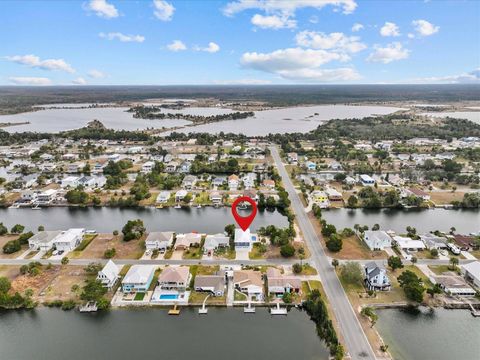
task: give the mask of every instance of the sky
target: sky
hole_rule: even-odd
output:
[[[97,0],[71,1],[15,1],[1,0],[0,5],[0,85],[104,85],[273,84],[362,84],[417,83],[480,83],[480,1],[417,0],[294,0],[169,1],[157,0],[131,1]]]

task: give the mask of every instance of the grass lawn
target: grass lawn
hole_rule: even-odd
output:
[[[223,249],[225,248],[219,248],[221,249],[217,249],[214,254],[217,258],[218,257],[226,259],[233,260],[236,258],[236,254],[235,250],[229,248]]]
[[[306,264],[303,264],[302,270],[300,274],[301,275],[317,275],[318,273],[316,269],[308,264],[309,263],[304,263]]]
[[[457,272],[449,267],[449,265],[429,265],[428,268],[437,275],[441,275],[446,272]],[[457,265],[457,270],[459,269]]]
[[[247,295],[244,294],[235,289],[234,294],[234,301],[246,301],[247,299]]]
[[[184,250],[182,258],[185,259],[201,259],[203,252],[201,247],[199,248],[195,248],[191,247],[191,248]]]
[[[472,255],[478,259],[480,259],[480,250],[474,250],[470,252]]]
[[[209,193],[207,192],[199,192],[201,193],[197,193],[195,198],[194,200],[194,204],[197,205],[208,205],[211,203],[209,197]]]
[[[251,252],[249,252],[249,258],[253,260],[264,259],[265,257],[265,252],[262,251],[262,247],[260,244],[256,243],[254,243],[253,247]]]
[[[147,293],[142,292],[138,292],[135,294],[134,301],[142,301],[144,298],[146,294]]]
[[[191,291],[189,299],[189,304],[203,304],[204,299],[210,294],[206,292],[201,292]],[[226,300],[225,296],[220,297],[216,297],[212,295],[210,295],[207,300],[206,304],[225,304]]]

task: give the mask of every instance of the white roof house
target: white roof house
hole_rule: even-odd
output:
[[[54,244],[54,240],[63,232],[59,231],[41,231],[33,236],[28,240],[30,249],[33,250],[47,251],[51,249]]]
[[[426,247],[424,243],[420,240],[414,240],[408,237],[396,236],[394,236],[393,239],[398,245],[401,249],[409,249],[414,250],[425,249]]]
[[[371,250],[382,250],[386,247],[390,247],[392,239],[391,238],[385,231],[378,230],[376,231],[365,231],[363,237],[363,239],[367,245]]]
[[[161,191],[158,195],[156,199],[156,202],[159,203],[166,203],[170,199],[171,193],[172,192],[168,191],[164,190],[166,191]]]
[[[64,251],[71,251],[75,249],[79,245],[82,240],[85,233],[85,229],[81,228],[74,228],[63,232],[57,237],[55,238],[54,243],[56,249]]]
[[[471,282],[478,288],[480,288],[480,261],[475,261],[461,266],[461,270],[467,280]]]
[[[201,241],[201,234],[195,233],[188,233],[184,234],[178,234],[176,238],[175,246],[175,250],[183,250],[189,247],[194,246],[200,245]]]
[[[375,184],[375,180],[370,176],[366,174],[361,174],[359,177],[361,184],[365,186],[372,186]]]
[[[119,268],[112,260],[109,260],[103,268],[103,269],[99,271],[97,276],[97,280],[101,281],[103,286],[109,288],[107,289],[111,289],[115,284],[119,278],[120,269]]]
[[[156,269],[156,265],[133,265],[122,280],[122,288],[124,292],[147,291],[153,279],[154,274]]]
[[[249,227],[248,229],[244,231],[242,229],[236,228],[238,229],[235,229],[234,239],[235,249],[248,249],[249,251],[252,249],[253,243],[257,242],[258,238],[257,234],[252,234],[251,235]]]
[[[230,238],[221,233],[213,235],[207,235],[205,239],[204,246],[204,254],[210,254],[215,250],[220,247],[225,247],[229,246],[229,242]]]
[[[145,245],[147,250],[154,250],[156,249],[161,250],[165,250],[170,246],[172,245],[173,241],[173,237],[174,233],[172,232],[150,232],[147,237],[145,243]]]

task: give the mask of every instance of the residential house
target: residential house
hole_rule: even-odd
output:
[[[251,235],[249,227],[247,230],[243,231],[242,229],[236,228],[235,231],[234,236],[234,240],[235,250],[238,250],[242,249],[246,250],[251,251],[254,243],[258,241],[258,237],[257,234],[252,234]]]
[[[474,248],[476,247],[475,238],[474,236],[468,235],[455,234],[453,236],[455,243],[459,245],[462,249],[469,248]]]
[[[160,274],[158,278],[158,286],[163,290],[170,290],[185,291],[189,285],[191,278],[189,267],[185,266],[180,266],[176,267],[170,266],[164,269]]]
[[[430,195],[420,189],[416,188],[409,188],[407,191],[407,193],[416,197],[420,198],[425,201],[429,201],[430,199]]]
[[[122,290],[124,293],[141,292],[146,292],[149,288],[153,279],[155,273],[156,267],[155,265],[132,265],[129,270],[125,276],[122,280]]]
[[[341,193],[335,189],[333,188],[328,187],[325,191],[330,201],[343,201],[343,197]]]
[[[225,277],[222,273],[218,275],[198,275],[195,277],[194,286],[195,291],[200,292],[207,292],[212,294],[217,297],[224,296],[225,290]]]
[[[145,241],[145,245],[147,250],[160,250],[160,252],[164,252],[173,244],[173,240],[174,232],[150,232],[147,237]]]
[[[50,154],[46,153],[45,153],[41,155],[40,156],[39,158],[44,161],[52,161],[54,158],[54,156]]]
[[[306,169],[309,171],[315,171],[316,169],[316,163],[315,163],[311,161],[307,161],[305,164]]]
[[[54,245],[57,250],[65,251],[66,252],[74,250],[81,242],[85,233],[85,229],[81,228],[74,228],[64,231],[54,239]]]
[[[471,297],[475,296],[476,292],[466,281],[463,277],[456,275],[440,275],[433,278],[434,283],[439,284],[440,286],[447,294],[456,296],[465,297]]]
[[[230,190],[237,190],[239,185],[239,178],[237,175],[233,174],[228,177],[228,186]]]
[[[187,196],[188,192],[189,191],[183,190],[178,190],[175,195],[175,201],[177,202],[181,201]]]
[[[141,172],[144,173],[150,173],[153,169],[155,165],[156,164],[152,161],[147,161],[142,165]]]
[[[158,195],[156,199],[156,203],[167,203],[169,200],[172,192],[164,190],[166,191],[161,191]]]
[[[329,199],[328,201],[328,196],[325,191],[315,190],[310,195],[313,202],[322,208],[328,208],[330,204]]]
[[[66,173],[72,174],[73,173],[81,173],[85,165],[86,164],[82,162],[78,162],[76,163],[72,163],[67,165],[66,169]]]
[[[48,205],[52,203],[56,198],[57,192],[57,190],[53,189],[49,189],[45,191],[38,193],[36,203],[40,205]]]
[[[98,188],[102,188],[106,183],[106,177],[104,176],[95,176],[97,177],[91,176],[83,176],[78,179],[78,184],[84,187],[85,188],[89,188],[93,189]]]
[[[191,168],[191,162],[189,161],[184,161],[180,166],[179,170],[177,170],[181,173],[189,173]]]
[[[298,162],[298,154],[293,152],[287,154],[287,161],[291,164],[292,164],[296,165]]]
[[[196,176],[192,175],[189,175],[185,176],[182,182],[182,187],[185,189],[189,190],[193,189],[198,180]]]
[[[218,249],[219,248],[225,248],[229,246],[229,242],[230,238],[222,233],[218,233],[220,234],[211,235],[207,235],[205,239],[204,246],[203,245],[204,254],[209,256],[213,255],[214,251]]]
[[[347,185],[351,185],[353,186],[356,182],[356,181],[353,177],[349,176],[347,176],[344,181],[345,184]]]
[[[423,242],[425,245],[427,249],[443,249],[447,248],[447,242],[448,240],[444,237],[437,236],[433,234],[429,233],[420,236],[420,238]]]
[[[371,250],[384,250],[386,246],[387,247],[391,247],[392,238],[384,231],[379,230],[373,231],[365,231],[363,235],[363,239],[364,241]]]
[[[256,191],[252,189],[245,189],[243,192],[243,196],[246,197],[248,197],[256,201],[258,200],[258,196]],[[249,204],[247,203],[248,205],[246,206],[249,206]]]
[[[220,176],[216,177],[212,180],[212,186],[215,187],[223,186],[227,181],[226,177]]]
[[[177,234],[176,239],[175,246],[175,250],[184,250],[190,247],[199,247],[201,243],[201,234],[195,233],[187,233],[185,234]]]
[[[233,279],[233,283],[236,289],[241,292],[246,294],[249,299],[255,299],[258,301],[263,301],[264,297],[263,293],[264,287],[264,282],[261,273],[257,271],[249,270],[243,270],[239,271],[234,271]]]
[[[218,192],[214,191],[209,194],[210,201],[215,205],[219,205],[222,204],[223,198],[221,194]]]
[[[97,280],[101,282],[103,286],[109,289],[110,290],[115,285],[119,278],[120,269],[119,268],[112,260],[109,260],[105,266],[98,272],[97,276]]]
[[[394,236],[393,239],[394,241],[400,249],[405,250],[410,250],[414,251],[418,250],[422,250],[426,248],[425,244],[420,240],[414,240],[408,237],[396,236]]]
[[[374,262],[370,262],[365,265],[365,277],[364,281],[366,286],[368,290],[372,290],[389,291],[391,288],[391,284],[389,279],[385,268],[379,266]]]
[[[61,187],[64,188],[76,188],[79,184],[79,177],[77,176],[69,176],[61,180]]]
[[[464,265],[461,265],[461,271],[467,281],[471,283],[478,289],[480,289],[480,261],[474,261]]]
[[[299,278],[292,276],[286,276],[282,275],[278,269],[271,267],[267,268],[267,275],[268,293],[277,296],[281,296],[285,293],[296,293],[300,292],[301,288],[301,281]]]
[[[375,181],[373,178],[366,174],[362,174],[359,176],[360,182],[363,186],[373,186],[375,185]]]
[[[253,173],[249,173],[244,176],[243,175],[242,181],[245,188],[246,189],[251,189],[255,187],[255,185],[256,175]]]
[[[274,189],[275,187],[275,181],[271,179],[264,179],[263,182],[263,186],[270,189]]]
[[[178,162],[174,161],[170,161],[172,162],[167,163],[165,167],[165,172],[170,173],[174,173],[176,170],[178,166]]]
[[[21,193],[20,201],[28,203],[33,202],[37,199],[37,192],[32,190],[23,190]]]
[[[40,231],[28,240],[30,250],[39,251],[48,251],[53,248],[54,244],[54,240],[63,232],[59,231]]]

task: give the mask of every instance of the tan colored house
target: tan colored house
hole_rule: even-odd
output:
[[[184,250],[190,247],[196,247],[200,246],[201,240],[201,234],[195,233],[189,233],[185,234],[178,234],[176,238],[175,246],[175,250]]]
[[[301,288],[301,280],[294,276],[285,276],[281,274],[280,270],[273,268],[268,268],[267,273],[268,293],[275,295],[282,295],[285,293],[296,293],[300,292]]]
[[[251,270],[242,270],[240,271],[234,271],[234,275],[233,282],[236,289],[243,293],[247,294],[251,298],[255,298],[259,301],[262,301],[264,297],[264,282],[262,278],[262,274],[260,272]]]
[[[189,267],[183,266],[177,267],[168,267],[163,270],[160,274],[158,278],[158,284],[161,289],[170,290],[174,290],[185,291],[190,282],[191,276],[189,269]]]

